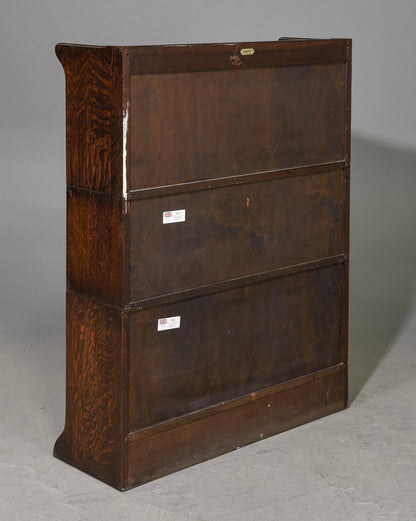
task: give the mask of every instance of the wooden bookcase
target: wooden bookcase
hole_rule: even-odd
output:
[[[66,75],[67,163],[67,344],[66,423],[53,451],[57,457],[119,489],[124,490],[341,409],[347,406],[347,359],[351,44],[349,39],[308,40],[284,39],[270,42],[168,46],[101,47],[60,44],[55,48]]]

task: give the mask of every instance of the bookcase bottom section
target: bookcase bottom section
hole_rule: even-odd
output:
[[[67,425],[54,446],[54,456],[104,482],[119,490],[124,491],[209,459],[341,410],[347,406],[347,368],[343,363],[334,367],[292,380],[202,411],[196,418],[183,418],[179,421],[167,422],[133,434],[119,445],[117,455],[113,454],[113,460],[109,467],[101,462],[97,465],[92,462],[82,458],[82,447],[73,445],[71,429]]]
[[[272,393],[266,391],[252,394],[252,399],[241,403],[237,398],[235,407],[230,401],[230,407],[217,406],[211,409],[211,413],[194,421],[180,424],[148,436],[145,429],[142,433],[142,437],[129,443],[127,451],[127,479],[121,490],[128,489],[225,453],[340,410],[346,408],[347,370],[344,364],[340,365],[275,386]]]
[[[341,304],[342,283],[346,273],[344,264],[332,266],[266,281],[244,287],[134,312],[112,308],[78,295],[67,293],[67,384],[65,429],[55,444],[54,456],[120,490],[128,489],[342,409],[347,405],[347,368],[342,333],[345,327],[345,319]],[[241,386],[199,405],[176,410],[173,401],[167,409],[173,413],[155,417],[148,416],[146,423],[138,421],[147,409],[142,409],[142,415],[137,415],[136,389],[142,389],[150,409],[169,399],[169,393],[188,397],[182,400],[186,406],[198,388],[209,394],[210,375],[191,370],[195,367],[211,367],[209,361],[215,359],[215,346],[225,346],[233,323],[257,313],[269,319],[256,321],[253,340],[243,327],[231,345],[239,347],[240,356],[219,359],[230,373],[235,372],[238,377],[244,341],[248,346],[257,345],[254,360],[249,372],[252,378],[258,373],[262,377],[252,385],[243,378]],[[192,346],[200,346],[200,357],[209,356],[198,366],[191,361],[190,371],[179,371],[169,349],[183,361],[192,355]],[[155,333],[158,316],[172,315],[184,317],[180,328]],[[290,337],[291,344],[285,345],[285,312],[292,316],[294,330]],[[141,386],[145,374],[161,375],[162,386],[157,393],[151,379]],[[191,332],[194,314],[201,318],[199,328],[202,341],[196,342]],[[184,387],[166,385],[166,377],[171,373],[178,376]],[[230,385],[220,370],[220,362],[215,362],[211,375]],[[289,357],[290,367],[300,367],[295,371],[286,371],[279,376],[285,360],[282,353]],[[148,346],[156,353],[156,365],[145,357]],[[295,335],[294,329],[308,333],[305,337]],[[270,364],[274,378],[267,377]],[[326,334],[318,334],[317,323]],[[281,340],[275,345],[273,339],[274,335]],[[306,351],[300,350],[293,346],[305,346]],[[302,316],[311,317],[303,324]],[[211,338],[211,329],[217,336]],[[313,309],[321,310],[316,316]],[[260,367],[256,360],[264,361]]]

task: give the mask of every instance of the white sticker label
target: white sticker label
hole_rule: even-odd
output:
[[[180,222],[184,222],[185,220],[186,209],[183,209],[179,210],[163,211],[163,224],[175,223]]]
[[[173,316],[175,317],[170,317],[162,318],[158,319],[158,329],[156,330],[161,331],[171,329],[179,328],[180,327],[180,323],[181,317],[179,316]]]

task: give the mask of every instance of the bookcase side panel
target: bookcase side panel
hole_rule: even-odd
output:
[[[58,44],[55,51],[65,70],[66,84],[67,181],[68,185],[110,193],[121,194],[123,187],[123,129],[122,112],[123,94],[122,53],[120,49],[112,47],[93,47]]]
[[[123,199],[106,194],[71,188],[67,189],[67,287],[68,291],[86,296],[104,303],[121,307],[123,298],[123,232],[124,228],[123,219]]]
[[[121,487],[121,459],[122,455],[121,434],[121,388],[123,364],[122,355],[122,312],[118,310],[93,302],[88,298],[67,294],[67,307],[66,412],[65,429],[55,444],[54,455],[66,462],[117,488]]]

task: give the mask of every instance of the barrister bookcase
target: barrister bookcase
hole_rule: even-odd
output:
[[[67,336],[66,419],[64,429],[55,446],[54,455],[120,490],[124,490],[334,412],[347,406],[347,355],[351,45],[348,39],[314,40],[287,38],[270,42],[161,46],[103,47],[60,44],[55,48],[66,75],[67,183]]]

